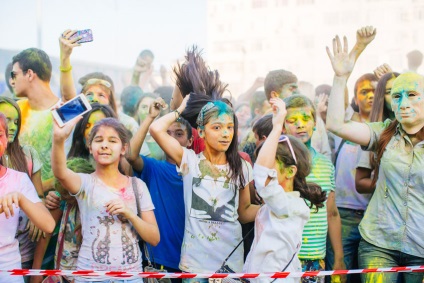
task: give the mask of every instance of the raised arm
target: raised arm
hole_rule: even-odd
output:
[[[136,172],[142,172],[144,165],[143,160],[139,154],[147,133],[151,124],[161,112],[161,109],[166,107],[166,102],[160,97],[155,99],[151,104],[149,108],[149,113],[144,120],[136,133],[132,138],[130,142],[130,150],[126,157],[128,161]]]
[[[278,143],[279,138],[281,134],[281,129],[283,129],[284,125],[285,118],[287,113],[284,102],[278,98],[271,98],[270,102],[272,106],[273,116],[272,120],[273,126],[271,131],[264,143],[258,155],[255,163],[273,170],[275,163],[275,158],[269,158],[275,156],[277,151]],[[268,177],[265,186],[269,183],[271,177]]]
[[[250,101],[251,100],[253,95],[257,89],[264,86],[265,77],[257,77],[252,85],[243,93],[238,97],[237,101],[240,102]]]
[[[73,78],[72,71],[72,66],[70,60],[70,58],[73,48],[81,45],[77,41],[82,37],[76,37],[73,39],[69,38],[76,32],[68,29],[62,33],[63,34],[59,37],[60,53],[60,86],[62,101],[65,102],[75,97],[76,95],[76,91]]]
[[[168,134],[167,131],[171,124],[177,120],[185,108],[190,95],[187,95],[183,100],[181,104],[175,111],[169,113],[157,120],[152,123],[150,127],[150,134],[155,140],[166,154],[180,166],[182,159],[184,150],[178,141]]]
[[[78,121],[83,117],[81,115],[79,118],[75,119],[64,125],[61,129],[53,118],[54,124],[53,129],[54,131],[51,158],[51,163],[52,169],[54,176],[58,179],[65,189],[69,191],[71,194],[75,194],[79,192],[81,185],[81,180],[78,174],[67,168],[66,161],[65,148],[64,144],[66,139],[70,134]]]
[[[328,47],[326,49],[335,73],[333,81],[333,84],[329,100],[327,115],[327,129],[342,138],[364,146],[368,145],[370,140],[370,134],[368,126],[365,124],[351,121],[345,122],[344,119],[345,112],[344,103],[344,93],[346,86],[347,79],[352,72],[356,59],[356,53],[354,52],[348,53],[348,45],[347,38],[344,36],[344,47],[341,43],[340,39],[337,35],[333,40],[333,55]],[[372,36],[372,31],[370,31],[370,36]]]

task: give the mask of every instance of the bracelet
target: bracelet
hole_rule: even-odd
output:
[[[181,118],[180,119],[181,113],[177,110],[178,109],[174,110],[175,116],[175,120],[176,122],[180,122]],[[177,116],[178,113],[178,118]]]
[[[61,72],[68,72],[72,70],[72,65],[71,65],[67,68],[65,68],[61,66],[59,68]]]

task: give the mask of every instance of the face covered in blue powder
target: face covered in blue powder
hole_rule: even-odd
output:
[[[418,126],[419,130],[424,124],[424,77],[421,76],[415,73],[406,73],[401,75],[394,81],[391,93],[392,99],[391,106],[396,118],[405,129]]]

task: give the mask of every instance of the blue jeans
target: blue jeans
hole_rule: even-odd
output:
[[[347,269],[358,269],[358,250],[359,244],[361,240],[361,236],[358,227],[363,217],[364,212],[359,210],[355,210],[343,208],[338,208],[341,220],[342,228],[342,240],[344,255],[344,261]],[[334,253],[332,249],[330,240],[327,238],[326,265],[326,270],[333,270],[334,258]],[[347,283],[352,282],[359,282],[359,276],[355,274],[347,275]]]
[[[371,244],[362,239],[359,246],[359,265],[361,269],[370,268],[396,267],[399,266],[415,266],[424,265],[424,258],[406,254],[399,251],[385,249]],[[408,273],[375,273],[361,274],[361,280],[363,283],[382,282],[394,283],[401,282],[399,279],[403,278],[403,282],[408,283],[423,283],[423,273],[414,273],[412,272]]]

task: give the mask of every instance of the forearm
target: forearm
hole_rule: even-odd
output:
[[[55,227],[55,222],[52,216],[42,202],[34,203],[32,202],[23,195],[22,195],[19,203],[20,207],[25,213],[33,224],[41,230],[47,233],[52,233]]]
[[[135,214],[131,213],[130,217],[128,219],[131,223],[137,232],[143,240],[152,245],[155,246],[159,243],[160,239],[160,235],[159,231],[158,226],[152,223],[148,223],[148,222],[143,220]]]
[[[356,169],[355,182],[357,192],[362,194],[373,193],[375,189],[376,188],[372,186],[371,169],[359,167]]]
[[[61,58],[60,63],[61,61],[60,68],[62,69],[60,72],[60,85],[61,95],[63,102],[65,102],[75,97],[76,95],[76,89],[75,89],[73,77],[71,68],[72,68],[70,60],[70,56],[60,56],[64,58]]]
[[[344,120],[345,110],[344,106],[345,102],[344,101],[345,95],[344,95],[347,79],[346,77],[340,77],[335,75],[333,80],[333,84],[331,92],[329,99],[327,115],[327,128],[332,132],[337,135],[340,133],[340,130],[344,124]]]
[[[242,211],[239,211],[239,218],[240,223],[244,224],[245,223],[249,223],[254,221],[258,211],[260,207],[260,205],[251,204],[251,203],[244,207],[242,213],[240,213]]]
[[[41,177],[41,170],[39,170],[31,175],[31,180],[37,192],[38,196],[42,199],[44,199],[43,182],[42,184]]]
[[[261,149],[255,163],[268,168],[274,168],[275,162],[275,158],[271,158],[269,157],[275,156],[277,149],[278,144],[278,140],[281,134],[282,125],[280,126],[274,126],[271,132],[261,148]]]
[[[154,120],[154,118],[151,118],[148,114],[147,116],[144,120],[140,126],[138,130],[130,142],[130,150],[127,159],[131,164],[138,158],[139,158],[139,153],[148,131],[150,126]]]
[[[183,97],[179,88],[177,87],[179,86],[175,86],[173,92],[171,101],[170,106],[170,110],[174,110],[178,108],[181,104],[183,100]]]
[[[342,240],[341,229],[341,220],[337,208],[335,208],[327,215],[328,223],[328,233],[332,248],[333,248],[335,261],[344,260],[344,256]]]
[[[63,140],[54,140],[52,145],[51,162],[52,171],[55,177],[59,180],[63,180],[66,173],[67,168],[66,163],[65,148]]]
[[[131,84],[137,86],[139,85],[140,77],[141,73],[136,71],[133,71],[132,80],[131,79]]]

